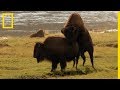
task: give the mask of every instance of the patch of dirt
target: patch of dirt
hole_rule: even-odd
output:
[[[105,46],[111,47],[118,48],[118,44],[108,44]]]
[[[101,56],[94,56],[94,58],[104,58]]]

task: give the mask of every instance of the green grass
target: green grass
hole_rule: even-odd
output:
[[[118,70],[117,63],[117,33],[91,33],[92,38],[95,46],[94,47],[94,58],[95,68],[97,69],[97,73],[91,66],[91,64],[89,58],[88,53],[85,53],[87,58],[86,63],[84,67],[82,65],[83,60],[80,58],[77,72],[75,68],[72,68],[73,62],[71,62],[67,63],[67,65],[66,72],[62,73],[61,71],[60,73],[60,66],[58,65],[57,71],[53,73],[50,72],[51,68],[51,63],[46,61],[44,61],[38,64],[36,61],[36,59],[32,57],[33,53],[33,50],[35,42],[39,42],[37,41],[43,42],[46,37],[48,36],[55,35],[55,34],[48,35],[44,38],[38,38],[20,37],[7,37],[10,39],[6,40],[0,40],[0,78],[3,79],[47,79],[51,78],[54,79],[104,79],[113,78],[111,79],[117,78],[117,68]],[[60,35],[62,34],[57,34]]]

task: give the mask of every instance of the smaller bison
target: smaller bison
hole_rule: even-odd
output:
[[[37,42],[34,47],[34,53],[33,57],[36,58],[38,63],[41,61],[43,61],[45,59],[50,60],[48,61],[52,62],[52,67],[51,71],[55,71],[57,67],[58,63],[60,63],[61,69],[61,71],[64,71],[66,66],[66,62],[68,62],[74,60],[74,65],[76,61],[76,68],[77,70],[77,66],[79,54],[78,51],[79,53],[79,47],[77,43],[78,42],[72,43],[74,44],[69,44],[66,39],[67,38],[61,37],[48,37],[43,43]]]
[[[33,34],[30,36],[31,38],[36,37],[44,37],[44,31],[43,30],[39,30],[38,32]]]

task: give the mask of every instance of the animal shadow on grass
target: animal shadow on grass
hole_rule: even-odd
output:
[[[58,71],[47,73],[48,76],[53,76],[51,77],[58,76],[68,76],[73,75],[71,76],[78,75],[86,75],[94,72],[95,71],[87,67],[86,66],[84,70],[80,70],[80,69],[74,71],[72,70],[67,70],[63,72],[59,71]]]
[[[81,69],[75,70],[67,70],[63,72],[59,71],[52,72],[41,74],[43,75],[26,75],[28,74],[24,75],[17,77],[19,79],[45,79],[53,77],[61,77],[68,76],[81,75],[85,75],[95,72],[94,70],[88,67],[83,68],[85,69],[79,70]]]
[[[48,77],[44,75],[40,76],[36,75],[22,75],[16,78],[19,79],[47,79]]]

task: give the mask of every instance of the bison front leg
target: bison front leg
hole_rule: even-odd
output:
[[[61,60],[63,61],[60,61],[61,71],[64,72],[67,65],[65,60]]]
[[[76,71],[77,69],[78,61],[79,57],[75,57],[75,59],[73,59],[73,68],[75,65],[76,63]]]
[[[56,70],[58,62],[52,61],[52,67],[51,72],[54,72]]]
[[[78,70],[77,66],[78,64],[79,56],[77,56],[76,59],[76,70]]]
[[[75,65],[75,59],[73,59],[73,68]]]

